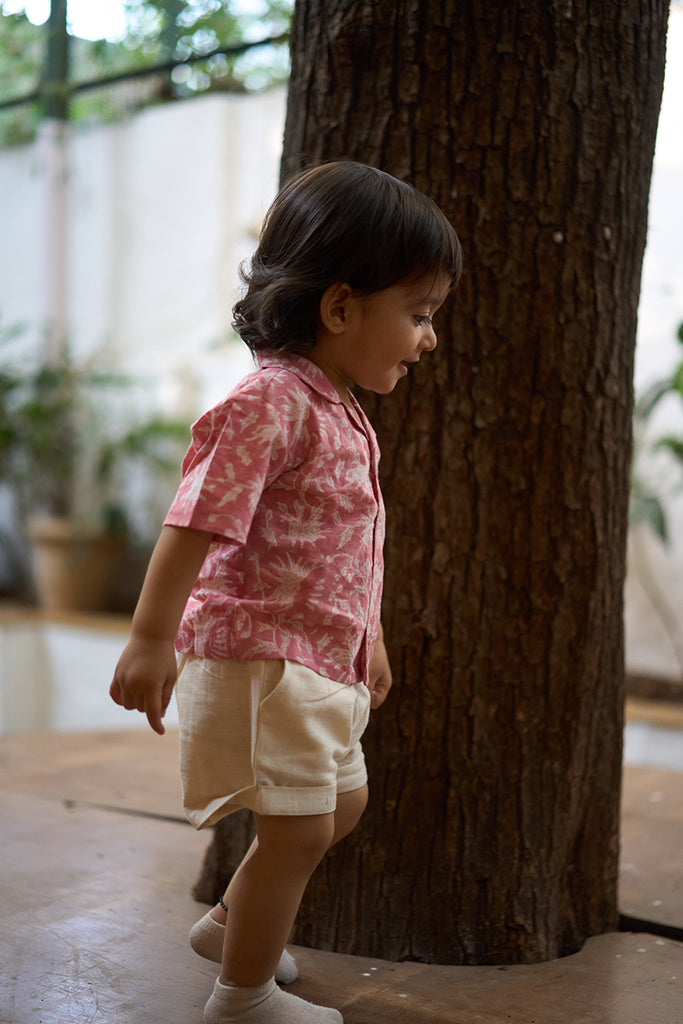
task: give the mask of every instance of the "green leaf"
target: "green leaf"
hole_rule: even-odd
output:
[[[646,495],[633,495],[630,504],[630,520],[633,525],[643,522],[647,523],[664,544],[668,544],[669,540],[666,516],[662,504],[656,496],[650,494]]]
[[[667,450],[676,457],[679,461],[683,462],[683,437],[675,436],[671,435],[660,438],[653,446],[655,450]]]
[[[647,420],[656,406],[663,397],[675,390],[675,378],[671,377],[656,382],[650,386],[636,402],[634,410],[634,416],[636,420],[643,421]]]

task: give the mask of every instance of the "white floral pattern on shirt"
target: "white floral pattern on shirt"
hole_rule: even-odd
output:
[[[258,370],[239,383],[232,393],[193,425],[193,441],[183,463],[183,479],[165,523],[209,531],[215,536],[186,608],[176,643],[179,652],[239,661],[280,657],[298,662],[331,679],[349,684],[368,680],[368,665],[379,627],[383,564],[384,512],[377,474],[379,451],[371,425],[356,402],[351,409],[343,403],[323,372],[305,357],[269,354]]]

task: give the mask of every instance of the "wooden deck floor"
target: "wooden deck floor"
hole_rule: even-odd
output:
[[[193,955],[184,934],[203,911],[188,894],[210,837],[195,832],[182,820],[177,783],[175,733],[161,739],[147,731],[18,737],[0,739],[0,800],[2,804],[2,898],[0,1024],[199,1024],[218,969]],[[683,1021],[683,943],[651,934],[624,932],[595,937],[576,956],[532,966],[470,968],[391,963],[294,948],[301,975],[290,991],[341,1010],[346,1024],[679,1024]],[[683,774],[630,767],[624,773],[621,910],[627,914],[683,928]]]

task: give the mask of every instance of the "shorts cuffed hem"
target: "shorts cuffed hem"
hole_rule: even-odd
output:
[[[198,830],[211,826],[224,817],[239,810],[247,809],[257,814],[272,816],[305,816],[331,813],[335,811],[339,791],[335,785],[324,787],[250,787],[231,797],[212,801],[207,807],[194,809],[185,807],[185,814],[190,823]],[[360,781],[355,785],[350,779],[349,786],[342,792],[349,792],[364,785],[368,778],[361,778],[358,774]]]
[[[269,815],[288,815],[297,816],[327,814],[335,811],[337,798],[337,784],[331,786],[315,788],[311,787],[271,787],[263,786],[258,789],[255,805],[252,809],[258,814]]]

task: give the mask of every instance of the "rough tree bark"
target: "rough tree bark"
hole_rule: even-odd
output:
[[[390,398],[362,398],[379,434],[388,520],[384,622],[395,675],[395,692],[374,718],[364,743],[371,777],[371,803],[360,828],[328,857],[308,886],[294,941],[356,954],[463,964],[531,962],[575,952],[589,936],[615,928],[623,692],[622,607],[631,426],[633,351],[652,159],[662,86],[668,4],[663,0],[498,0],[399,0],[297,0],[293,24],[292,65],[282,177],[304,165],[332,158],[355,158],[380,166],[431,194],[457,225],[465,253],[464,279],[439,325],[440,346]]]

